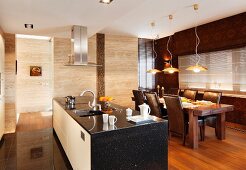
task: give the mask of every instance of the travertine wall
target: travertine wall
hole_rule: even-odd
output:
[[[53,77],[52,66],[52,42],[48,40],[31,39],[21,38],[16,38],[16,56],[18,63],[18,70],[16,78],[16,108],[17,114],[21,113],[30,112],[46,111],[51,110],[52,106],[52,102],[53,86],[52,82]],[[30,76],[30,66],[40,66],[42,69],[42,76]]]
[[[3,33],[0,26],[0,138],[2,138],[3,133],[4,135],[5,127],[5,72],[4,68],[5,54],[5,45],[3,35]]]
[[[33,105],[24,105],[24,103],[17,102],[19,112],[28,111],[35,111],[37,108],[44,111],[47,110],[52,93],[54,97],[64,97],[68,95],[79,95],[84,89],[92,89],[97,95],[96,86],[96,80],[97,76],[96,67],[64,66],[68,61],[68,55],[71,54],[71,43],[70,39],[62,38],[54,38],[52,41],[52,56],[50,60],[42,55],[50,55],[47,45],[41,43],[39,48],[34,47],[41,42],[32,43],[28,45],[29,42],[22,41],[23,45],[17,50],[21,55],[17,57],[24,57],[22,62],[20,62],[18,70],[20,74],[23,73],[23,76],[16,78],[19,80],[17,91],[17,97],[15,92],[16,88],[15,62],[16,58],[15,51],[15,35],[11,34],[5,34],[6,48],[5,64],[6,78],[6,133],[14,132],[16,127],[16,121],[15,98],[19,101],[26,100],[26,98],[33,99],[37,99],[35,103],[28,102]],[[114,97],[114,102],[121,105],[134,108],[134,104],[131,100],[132,90],[138,87],[138,38],[110,35],[105,35],[105,95]],[[89,39],[89,62],[96,62],[97,48],[96,35]],[[29,66],[32,64],[43,65],[43,77],[37,77],[33,79],[28,76]],[[32,96],[31,86],[34,86],[33,90],[42,89],[44,94]],[[35,53],[29,54],[28,48],[34,49]],[[50,70],[46,67],[50,64]],[[24,86],[28,85],[27,88]]]
[[[54,97],[64,97],[68,95],[75,95],[75,96],[79,95],[82,91],[86,89],[90,89],[94,91],[96,94],[96,69],[95,67],[91,67],[85,66],[87,67],[79,66],[64,66],[68,61],[68,55],[71,54],[71,41],[70,39],[60,38],[54,38]],[[94,36],[90,38],[89,39],[89,43],[88,41],[89,49],[88,56],[89,62],[96,62],[96,37]]]
[[[138,88],[138,38],[132,37],[121,36],[113,35],[105,35],[105,93],[107,96],[111,96],[115,99],[114,102],[123,106],[134,108],[134,104],[131,99],[132,95],[132,90]]]
[[[16,125],[16,119],[15,100],[15,89],[16,85],[15,76],[15,63],[16,59],[15,50],[15,35],[13,34],[4,34],[5,42],[5,133],[10,133],[15,131]]]

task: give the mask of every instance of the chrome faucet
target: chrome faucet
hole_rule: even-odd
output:
[[[98,106],[98,110],[101,110],[101,105],[100,104],[96,104],[95,93],[91,90],[85,90],[79,95],[82,96],[87,92],[91,93],[93,96],[93,97],[92,105],[90,100],[88,104],[91,109],[92,107],[92,110],[96,111]]]

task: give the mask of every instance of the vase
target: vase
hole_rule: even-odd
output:
[[[101,101],[101,106],[103,111],[108,111],[112,110],[110,106],[111,106],[110,102],[108,101],[103,101],[102,103]]]

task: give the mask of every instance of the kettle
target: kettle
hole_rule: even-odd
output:
[[[71,105],[75,105],[75,97],[73,96],[66,96],[66,104]]]
[[[148,105],[145,103],[141,104],[143,105],[139,105],[140,110],[140,114],[145,117],[146,117],[150,114],[151,110],[149,106],[150,105]]]

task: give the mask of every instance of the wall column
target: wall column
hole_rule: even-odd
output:
[[[96,34],[96,52],[97,50],[96,58],[97,64],[102,65],[101,67],[97,67],[97,82],[96,86],[97,90],[97,96],[99,97],[101,96],[105,96],[105,35],[103,34],[98,34],[100,33]]]
[[[4,34],[5,44],[5,133],[11,133],[15,132],[16,126],[16,107],[15,109],[16,101],[16,94],[15,89],[16,83],[16,74],[15,76],[16,70],[16,58],[15,49],[16,45],[15,40],[15,35],[13,34]]]

